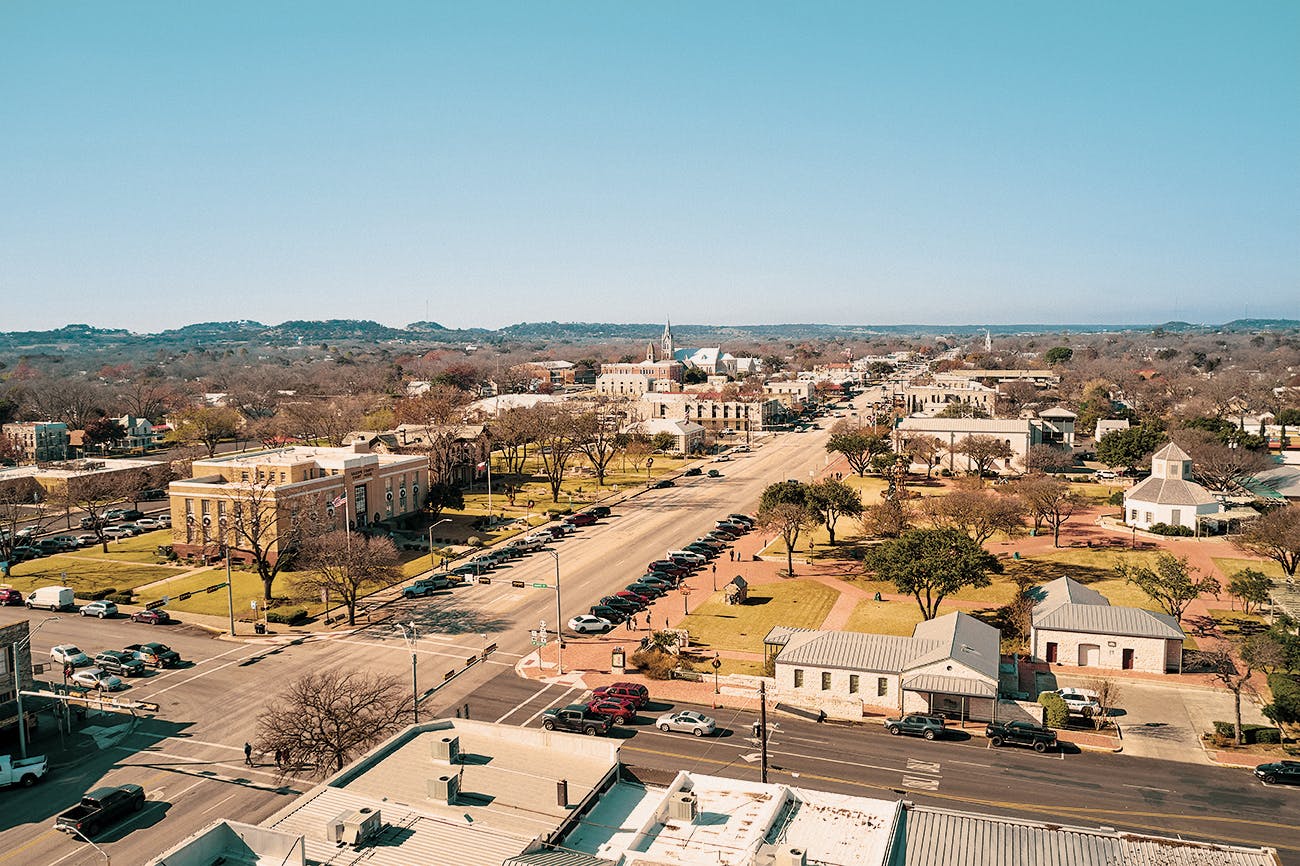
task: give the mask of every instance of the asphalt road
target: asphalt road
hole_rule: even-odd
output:
[[[134,721],[125,714],[91,714],[84,727],[64,741],[46,726],[30,752],[50,754],[55,772],[31,791],[0,791],[0,866],[39,864],[77,866],[104,861],[90,846],[52,830],[53,819],[87,791],[104,784],[136,783],[145,788],[149,803],[144,811],[95,839],[118,862],[141,863],[220,816],[259,822],[313,784],[309,778],[279,776],[272,762],[245,767],[241,745],[256,738],[256,718],[285,682],[307,670],[370,670],[410,677],[411,650],[392,621],[297,644],[225,642],[184,624],[161,627],[63,614],[33,637],[33,661],[45,660],[52,645],[72,642],[88,653],[153,639],[168,643],[193,665],[133,680],[122,696],[160,703],[158,716]],[[564,620],[643,573],[644,565],[710,528],[716,519],[734,510],[752,510],[764,485],[787,478],[803,478],[826,463],[825,431],[781,435],[744,456],[720,465],[722,478],[682,478],[674,488],[644,491],[615,507],[614,515],[557,543]],[[541,552],[494,573],[493,584],[462,587],[421,600],[396,602],[383,611],[401,622],[416,622],[420,637],[415,647],[422,693],[493,641],[500,647],[492,657],[447,683],[422,704],[422,719],[475,705],[486,683],[514,679],[513,664],[531,649],[528,632],[544,620],[554,629],[556,597],[553,589],[512,588],[511,580],[554,585],[555,558]],[[0,609],[0,625],[29,617],[35,624],[47,616],[17,608]]]

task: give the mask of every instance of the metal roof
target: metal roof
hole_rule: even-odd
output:
[[[1175,620],[1166,614],[1136,608],[1085,604],[1064,604],[1043,615],[1033,615],[1033,626],[1038,629],[1044,629],[1137,637],[1181,640],[1186,636]]]
[[[1179,478],[1162,478],[1153,475],[1126,492],[1124,498],[1126,505],[1133,501],[1169,505],[1179,505],[1194,506],[1212,504],[1216,502],[1206,489],[1197,483]]]
[[[1038,600],[1034,607],[1034,615],[1044,615],[1066,603],[1109,606],[1110,602],[1103,594],[1087,587],[1070,577],[1061,577],[1035,588],[1032,592]]]
[[[895,847],[888,866],[1279,866],[1280,861],[1270,849],[1247,848],[1127,834],[1108,830],[1073,827],[952,811],[906,803],[900,827],[901,838]]]
[[[916,639],[941,641],[941,649],[919,652],[907,667],[914,668],[949,658],[974,670],[996,682],[999,675],[1000,651],[1000,632],[995,628],[961,611],[919,623],[915,626],[913,634]]]
[[[911,637],[867,634],[852,632],[827,631],[791,638],[777,659],[780,664],[799,664],[817,667],[895,673],[905,670],[917,655],[942,648],[943,644],[936,640],[921,640]],[[808,637],[800,643],[799,637]]]
[[[763,641],[765,645],[785,646],[793,635],[800,634],[805,634],[816,630],[813,629],[796,627],[780,626],[773,626],[765,636]]]
[[[996,680],[992,683],[969,677],[924,674],[904,679],[901,684],[903,689],[908,691],[958,695],[977,697],[994,697],[997,693]]]
[[[501,866],[613,866],[614,861],[609,860],[578,851],[554,850],[549,850],[518,855],[504,862]]]
[[[1190,456],[1178,446],[1175,443],[1171,442],[1155,453],[1151,459],[1158,460],[1177,461],[1182,462],[1191,460]]]

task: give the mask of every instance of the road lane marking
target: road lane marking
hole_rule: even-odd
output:
[[[937,779],[931,779],[904,775],[902,781],[903,786],[909,788],[930,791],[937,791],[941,782]]]
[[[497,719],[494,724],[500,724],[508,717],[526,705],[551,688],[555,684],[547,684],[525,698]]]
[[[158,768],[157,758],[165,758],[175,763],[158,772],[163,775],[172,772],[177,772],[176,766],[206,766],[219,767],[236,773],[253,774],[270,777],[279,780],[286,780],[310,787],[315,783],[292,776],[281,776],[276,773],[251,767],[245,764],[237,765],[224,763],[220,761],[210,761],[162,752],[141,753],[128,747],[113,747],[118,750],[141,754],[149,760],[138,763],[123,761],[121,766],[148,767]],[[205,778],[221,779],[223,777],[205,776]],[[179,772],[188,772],[186,769]]]
[[[268,651],[259,646],[255,651],[243,657],[225,663],[217,667],[204,670],[189,678],[173,684],[155,692],[145,692],[148,698],[152,699],[173,689],[187,684],[210,674],[218,672],[232,666],[239,665],[251,658],[261,655],[265,655]]]
[[[570,687],[553,701],[539,710],[523,722],[518,725],[524,728],[549,709],[564,701],[574,692],[580,690],[576,687]]]
[[[482,647],[476,648],[465,647],[463,652],[456,653],[422,648],[417,646],[415,652],[427,655],[458,659],[462,661],[471,656],[481,655]],[[401,651],[407,653],[412,650],[404,644],[389,644],[381,642],[363,641],[347,638],[343,638],[333,642],[367,646]],[[492,656],[501,655],[512,655],[516,657],[523,657],[518,654],[496,651],[487,659],[487,663],[510,667],[514,666],[512,662],[495,661]]]
[[[909,758],[907,762],[907,770],[911,772],[918,772],[936,774],[940,774],[940,763],[936,762],[922,761],[913,758]]]
[[[1166,789],[1143,785],[1124,784],[1123,787],[1131,788],[1139,790],[1166,793],[1171,793],[1170,789]]]

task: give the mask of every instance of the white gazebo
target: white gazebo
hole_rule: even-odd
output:
[[[1199,517],[1219,513],[1223,507],[1204,487],[1192,480],[1192,461],[1189,455],[1171,442],[1152,456],[1152,476],[1128,490],[1124,497],[1125,520],[1127,525],[1144,530],[1161,523],[1173,526],[1183,526],[1196,533]]]

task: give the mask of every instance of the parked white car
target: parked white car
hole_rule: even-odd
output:
[[[148,530],[154,530],[162,527],[163,525],[158,519],[146,517],[135,521],[135,526]]]
[[[99,668],[92,667],[75,672],[70,680],[78,685],[103,691],[118,691],[127,688],[126,684],[118,677]]]
[[[697,737],[708,735],[715,733],[716,727],[714,719],[694,711],[683,711],[664,714],[657,719],[655,724],[662,732],[676,731],[690,733]]]
[[[612,629],[613,625],[609,620],[589,614],[582,614],[574,617],[568,621],[569,630],[579,633],[605,633]]]
[[[74,645],[69,644],[55,646],[50,650],[51,659],[61,665],[70,663],[77,667],[84,667],[91,663],[89,656]]]
[[[1062,688],[1055,691],[1065,702],[1070,712],[1090,718],[1101,709],[1096,691],[1073,688]]]
[[[102,529],[102,534],[109,539],[114,540],[131,537],[133,534],[130,530],[120,526],[109,526]]]

